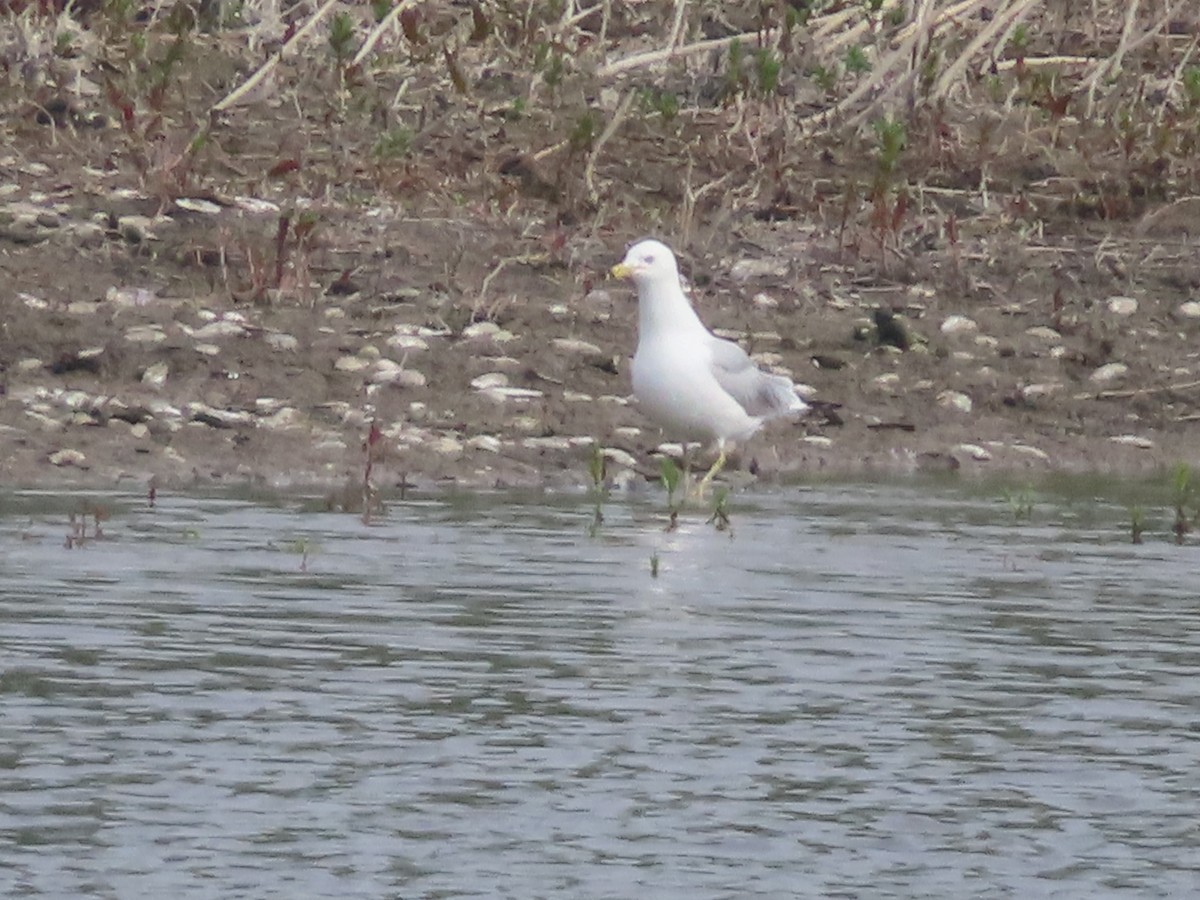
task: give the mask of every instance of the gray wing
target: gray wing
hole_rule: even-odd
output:
[[[750,416],[768,419],[804,410],[806,406],[795,393],[793,383],[786,377],[763,372],[740,346],[733,342],[711,336],[710,341],[712,373],[722,388],[736,400]]]

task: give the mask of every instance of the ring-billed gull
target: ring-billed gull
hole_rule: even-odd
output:
[[[807,409],[789,378],[762,371],[738,344],[714,336],[699,319],[681,286],[675,255],[666,245],[656,240],[643,240],[633,245],[612,272],[615,277],[633,279],[639,298],[638,345],[631,364],[634,395],[647,416],[676,438],[717,443],[718,458],[699,485],[701,492],[725,464],[727,443],[748,439],[768,420],[799,413]]]

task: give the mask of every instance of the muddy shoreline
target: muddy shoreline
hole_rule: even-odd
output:
[[[336,487],[361,483],[373,423],[374,484],[426,488],[583,487],[594,446],[603,447],[613,485],[653,483],[662,436],[629,400],[636,302],[631,288],[606,277],[630,241],[651,233],[675,247],[704,321],[801,385],[816,411],[798,423],[773,423],[734,458],[732,484],[952,472],[967,477],[1051,472],[1145,474],[1200,461],[1200,251],[1200,169],[1188,142],[1200,105],[1166,89],[1155,105],[1112,106],[1144,91],[1136,72],[1177,73],[1185,41],[1171,28],[1110,84],[1110,105],[1047,104],[1045,79],[1021,65],[964,85],[944,106],[854,130],[797,126],[855,83],[850,77],[819,91],[809,59],[782,44],[772,91],[721,68],[734,64],[729,47],[621,75],[601,62],[635,56],[670,30],[675,3],[623,6],[598,43],[595,18],[473,21],[447,6],[392,30],[360,72],[332,66],[325,38],[281,61],[278,78],[216,115],[219,100],[257,69],[263,21],[226,28],[146,19],[139,44],[96,17],[45,43],[67,25],[28,17],[29,39],[0,45],[20,65],[6,68],[0,170],[0,477],[7,485]],[[749,11],[730,5],[731,22],[693,21],[690,31],[757,27]],[[1023,52],[1053,54],[1057,12],[1041,9],[1045,27]],[[547,34],[579,52],[540,61],[534,50]],[[1167,121],[1177,132],[1131,141]],[[213,113],[197,143],[197,109]]]

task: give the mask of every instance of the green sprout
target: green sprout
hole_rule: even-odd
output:
[[[757,77],[758,90],[764,97],[773,94],[778,90],[780,75],[782,67],[782,59],[766,48],[755,53],[755,65]]]
[[[1017,491],[1005,490],[1003,495],[1014,521],[1031,520],[1034,508],[1034,500],[1032,491],[1028,486]]]
[[[594,110],[588,109],[575,122],[568,139],[572,149],[580,151],[589,149],[594,142],[599,129],[599,117]]]
[[[670,458],[665,456],[660,459],[660,471],[663,484],[666,489],[669,515],[668,532],[677,527],[679,507],[679,488],[683,479],[683,470]]]
[[[394,6],[393,0],[371,0],[370,4],[373,17],[376,23],[382,22]]]
[[[1187,103],[1189,107],[1193,108],[1200,107],[1200,67],[1196,66],[1192,66],[1185,69],[1182,75],[1182,83]]]
[[[905,123],[897,119],[883,118],[874,122],[874,127],[878,140],[878,160],[880,172],[886,175],[891,174],[895,169],[899,159],[906,146],[907,139]]]
[[[732,534],[731,521],[728,510],[728,502],[729,488],[721,487],[714,491],[712,513],[706,524],[713,524],[717,531],[729,531],[731,538]]]
[[[1144,542],[1142,537],[1145,527],[1145,516],[1144,511],[1140,505],[1135,505],[1130,508],[1130,527],[1131,543],[1136,544],[1140,544]]]
[[[411,130],[403,126],[396,126],[378,137],[372,148],[372,155],[379,160],[394,160],[408,156],[411,152],[414,135]]]
[[[1172,494],[1175,517],[1172,529],[1177,545],[1182,545],[1186,536],[1192,529],[1191,519],[1188,515],[1186,508],[1193,500],[1194,493],[1190,467],[1186,464],[1180,463],[1174,469],[1172,473]]]
[[[855,75],[862,74],[870,71],[872,67],[870,60],[864,48],[860,46],[850,46],[847,51],[845,61],[845,66],[847,71]]]
[[[819,88],[828,94],[833,91],[839,76],[838,68],[836,66],[829,68],[820,65],[816,65],[810,72],[810,75]]]
[[[646,111],[660,115],[664,121],[670,122],[678,115],[680,107],[678,96],[672,92],[647,87],[640,92],[640,104]]]
[[[1026,55],[1030,41],[1030,34],[1026,25],[1022,24],[1015,28],[1010,39],[1010,47],[1013,54],[1018,59],[1022,58]]]
[[[353,20],[349,13],[343,11],[337,13],[331,21],[328,39],[329,46],[340,69],[349,60],[353,52],[354,32],[354,25]]]
[[[588,463],[588,472],[591,482],[592,490],[599,491],[603,489],[606,476],[606,466],[607,460],[599,443],[593,443]]]

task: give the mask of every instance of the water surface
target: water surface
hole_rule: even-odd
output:
[[[1040,502],[1028,520],[996,496],[946,488],[848,485],[735,497],[732,539],[689,510],[673,534],[652,502],[609,502],[597,533],[586,500],[495,496],[398,502],[371,528],[352,516],[215,498],[166,498],[150,510],[141,496],[11,493],[0,499],[0,895],[35,897],[682,897],[1184,897],[1200,892],[1200,565],[1195,547],[1126,543],[1124,507],[1087,496]],[[68,514],[93,503],[108,509],[103,538],[67,550]]]

